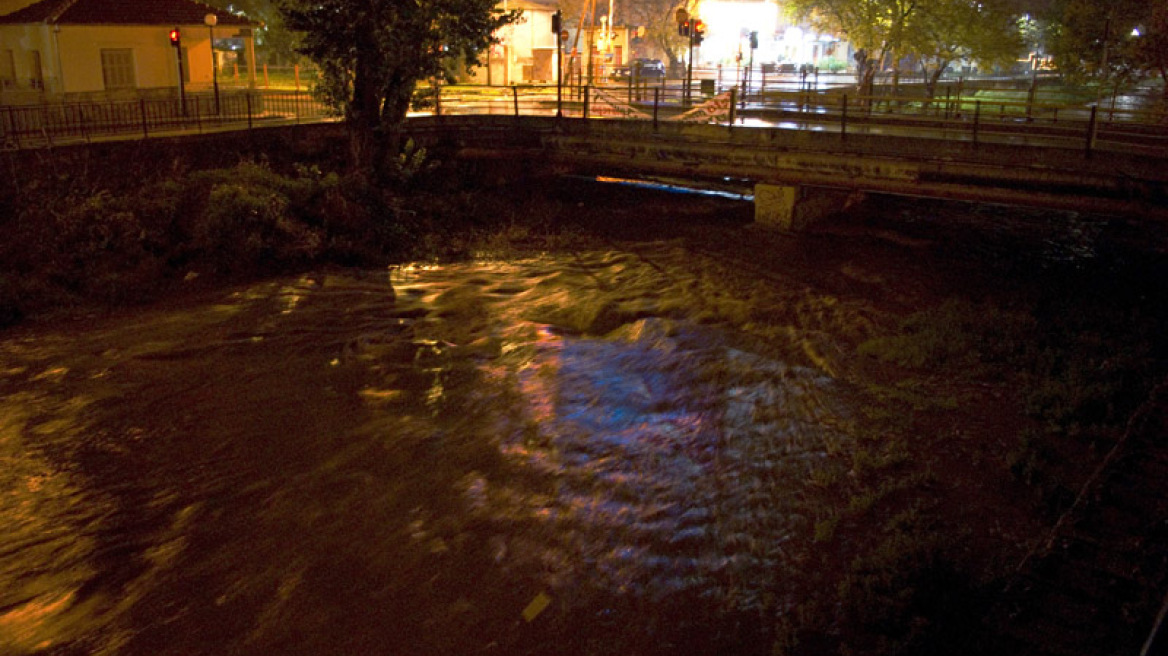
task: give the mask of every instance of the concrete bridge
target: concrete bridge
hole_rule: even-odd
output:
[[[500,170],[687,180],[699,184],[732,182],[753,187],[757,221],[795,230],[820,217],[839,210],[867,192],[1050,208],[1168,220],[1168,153],[1158,156],[1091,149],[1088,142],[1079,147],[1019,136],[990,143],[943,130],[898,131],[885,125],[851,132],[628,120],[593,120],[532,116],[425,116],[409,120],[410,135],[423,144],[453,146],[460,158],[497,160]]]

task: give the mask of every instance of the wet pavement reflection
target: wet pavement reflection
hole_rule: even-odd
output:
[[[664,243],[637,253],[614,251],[306,276],[257,284],[180,308],[148,310],[93,325],[11,334],[0,345],[0,652],[70,654],[540,654],[768,653],[767,630],[787,580],[799,577],[800,560],[791,542],[809,530],[800,497],[811,468],[847,436],[849,409],[825,373],[752,350],[702,308],[718,302],[716,290],[686,271],[687,252]]]

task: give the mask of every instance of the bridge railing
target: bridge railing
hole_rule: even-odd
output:
[[[1162,111],[1094,105],[1076,105],[997,99],[984,101],[976,96],[922,96],[861,95],[848,88],[815,89],[811,87],[762,91],[754,87],[718,87],[715,81],[694,81],[687,93],[685,82],[676,80],[639,84],[627,80],[617,83],[594,86],[564,86],[557,97],[556,86],[464,87],[439,88],[439,102],[430,106],[427,113],[450,114],[501,114],[599,119],[666,120],[686,119],[704,123],[745,124],[754,127],[810,128],[840,132],[877,130],[888,133],[965,141],[1024,140],[1031,145],[1127,150],[1157,154],[1168,152],[1168,119]]]
[[[413,115],[480,114],[659,121],[686,119],[698,122],[834,130],[842,133],[879,126],[975,141],[1007,133],[1012,138],[1077,140],[1087,148],[1134,148],[1168,151],[1168,120],[1163,111],[1106,104],[1076,105],[996,98],[991,101],[947,90],[944,95],[858,95],[849,87],[775,86],[732,78],[720,80],[705,71],[688,86],[684,80],[612,80],[600,85],[544,85],[422,87],[417,90],[412,106]],[[184,133],[244,129],[268,125],[338,120],[337,113],[306,91],[272,90],[224,90],[217,96],[205,91],[169,98],[98,102],[0,106],[0,143],[6,150],[116,138],[141,138]]]

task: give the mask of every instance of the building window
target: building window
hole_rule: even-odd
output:
[[[44,79],[40,52],[33,49],[30,53],[30,84],[33,89],[44,89]]]
[[[0,89],[14,87],[16,79],[13,49],[7,49],[5,50],[0,50]]]
[[[101,49],[101,57],[104,86],[106,90],[129,89],[137,88],[134,68],[133,54],[131,49]]]

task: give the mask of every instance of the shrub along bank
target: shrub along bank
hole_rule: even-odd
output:
[[[293,135],[278,131],[259,137],[218,136],[199,139],[97,145],[83,148],[6,154],[7,179],[0,191],[0,327],[55,310],[148,301],[193,281],[239,279],[322,265],[371,266],[406,257],[433,257],[458,248],[461,241],[452,235],[485,225],[542,215],[532,209],[492,200],[461,185],[462,173],[441,167],[438,159],[415,147],[401,158],[393,180],[373,186],[360,176],[338,173],[344,153],[343,133],[326,125],[320,129],[302,128]]]

